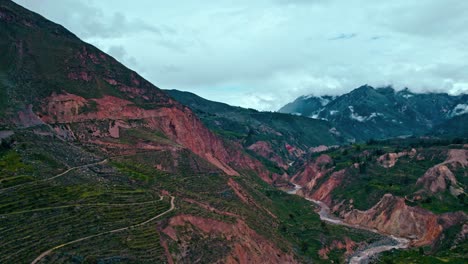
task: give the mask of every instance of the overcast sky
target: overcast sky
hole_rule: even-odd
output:
[[[408,87],[414,91],[442,91],[452,93],[468,92],[468,0],[394,0],[390,1],[358,0],[183,0],[175,1],[143,0],[15,0],[20,4],[67,28],[84,40],[107,52],[161,88],[191,91],[208,99],[264,110],[276,110],[283,105],[301,95],[310,94],[320,95],[345,93],[363,84],[375,86],[392,85],[397,89]]]

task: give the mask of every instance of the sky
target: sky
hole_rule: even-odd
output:
[[[302,95],[340,95],[366,83],[375,87],[392,85],[397,90],[408,87],[415,92],[446,92],[451,94],[468,93],[468,0],[395,0],[389,1],[357,0],[175,0],[14,0],[19,4],[65,27],[82,39],[108,53],[162,89],[175,89],[193,92],[205,98],[230,104],[262,110],[275,111],[285,104]]]

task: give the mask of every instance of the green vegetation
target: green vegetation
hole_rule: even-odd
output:
[[[94,101],[90,100],[84,105],[78,109],[78,114],[84,114],[88,113],[95,112],[98,110],[96,101]]]
[[[249,180],[239,180],[243,187],[248,190],[264,207],[269,208],[278,217],[277,232],[291,243],[297,255],[301,256],[301,261],[305,263],[329,263],[332,261],[339,263],[345,263],[344,251],[334,250],[328,255],[329,259],[322,259],[318,254],[319,250],[329,245],[334,241],[339,241],[344,242],[346,237],[354,241],[364,241],[367,243],[371,243],[383,238],[380,236],[370,232],[345,227],[336,225],[331,225],[321,221],[319,216],[314,212],[315,206],[303,198],[280,191],[257,179],[253,178]]]
[[[0,187],[9,187],[18,184],[30,181],[32,179],[30,175],[33,170],[32,166],[24,164],[21,159],[21,156],[16,152],[12,150],[2,152],[0,155]]]
[[[0,262],[8,263],[13,259],[20,262],[28,262],[47,249],[80,238],[140,223],[169,209],[169,196],[160,201],[161,191],[165,190],[176,197],[176,210],[146,225],[112,234],[106,234],[56,249],[40,263],[63,263],[72,262],[82,263],[97,262],[150,263],[164,262],[166,258],[161,242],[164,238],[173,253],[180,251],[180,244],[165,235],[157,226],[165,226],[169,217],[179,214],[187,214],[234,224],[241,218],[256,232],[279,247],[285,254],[293,252],[304,261],[325,262],[316,252],[336,240],[343,241],[345,237],[358,241],[373,242],[378,236],[322,223],[310,203],[296,196],[289,195],[270,186],[250,172],[242,172],[244,176],[233,178],[254,202],[247,204],[238,197],[228,182],[230,178],[206,161],[183,149],[176,151],[153,151],[109,158],[109,162],[87,167],[80,167],[52,180],[47,180],[71,167],[94,163],[103,159],[86,151],[81,147],[23,130],[17,131],[13,137],[15,144],[1,150],[2,179],[10,175],[28,175],[28,185],[18,181],[0,188],[0,237]],[[177,231],[190,248],[187,261],[193,261],[198,257],[215,261],[232,251],[233,244],[220,235],[209,236],[199,231],[193,232],[191,228],[181,227]],[[128,141],[131,137],[134,142],[142,140],[148,143],[169,141],[160,135],[143,131],[127,130],[121,140]],[[334,251],[328,256],[340,262],[344,261],[343,251]],[[159,164],[164,170],[154,169]],[[273,213],[277,218],[272,217],[269,212]]]
[[[357,144],[325,152],[334,160],[334,172],[346,168],[346,176],[343,181],[332,193],[334,199],[340,200],[344,199],[348,201],[352,199],[354,207],[361,210],[369,209],[381,199],[383,195],[389,193],[401,197],[409,197],[407,204],[424,208],[436,213],[442,213],[460,210],[466,210],[468,204],[464,196],[454,197],[449,190],[433,195],[426,192],[420,193],[424,198],[412,202],[412,195],[423,188],[416,184],[417,180],[425,174],[431,167],[444,161],[449,148],[456,148],[460,145],[450,145],[452,141],[417,141],[410,139],[409,140],[381,141],[371,141],[367,144]],[[394,166],[386,169],[376,160],[385,153],[408,151],[415,147],[419,158],[406,155],[398,158]],[[466,186],[465,179],[466,169],[460,168],[451,168],[463,186]],[[320,179],[318,186],[325,181],[331,173],[326,177]],[[356,168],[353,164],[357,164]]]
[[[456,106],[467,102],[467,96],[463,94],[455,96],[444,93],[413,93],[408,90],[395,91],[392,87],[375,88],[365,85],[340,96],[334,97],[326,97],[302,96],[281,108],[280,112],[295,114],[300,114],[304,116],[314,116],[328,120],[334,127],[351,135],[358,141],[364,141],[373,138],[383,139],[399,137],[403,135],[434,135],[446,137],[458,136],[466,138],[468,134],[468,114],[455,116],[451,113]],[[328,104],[323,105],[324,101]]]

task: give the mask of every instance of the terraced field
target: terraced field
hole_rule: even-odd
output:
[[[33,259],[43,251],[73,240],[135,225],[148,220],[150,216],[156,216],[168,210],[170,206],[168,197],[160,197],[155,191],[136,188],[122,183],[108,181],[100,181],[97,174],[94,182],[79,182],[79,175],[92,174],[90,168],[99,164],[87,165],[62,175],[45,181],[41,180],[28,184],[22,184],[0,190],[0,199],[2,203],[0,207],[0,238],[0,263],[25,262]],[[75,177],[67,183],[67,177]]]

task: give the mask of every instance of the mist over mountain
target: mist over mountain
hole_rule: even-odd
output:
[[[340,96],[301,96],[294,101],[282,107],[278,112],[300,115],[315,119],[327,120],[341,130],[350,133],[357,140],[380,139],[420,135],[431,133],[435,127],[440,126],[445,122],[468,113],[468,94],[461,94],[456,96],[445,93],[414,93],[407,89],[396,91],[391,87],[375,88],[365,85]],[[459,130],[458,134],[467,134],[466,130]]]

